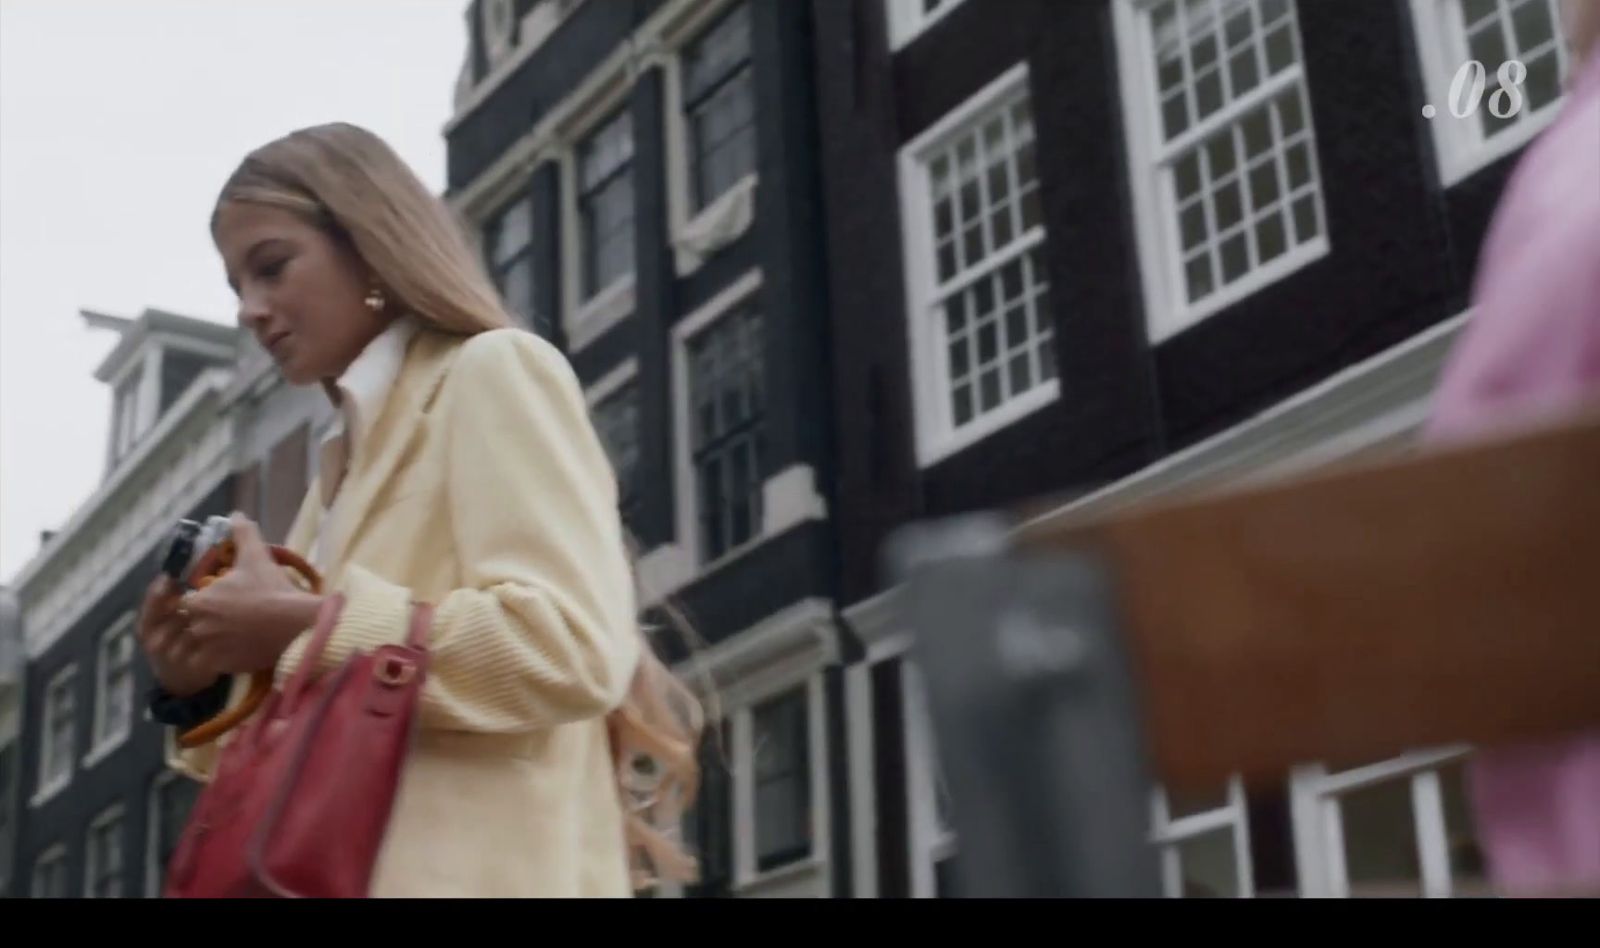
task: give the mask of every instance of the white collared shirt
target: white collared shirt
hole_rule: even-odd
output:
[[[397,318],[367,345],[336,382],[341,399],[334,420],[319,442],[319,485],[323,507],[322,525],[312,543],[312,563],[320,569],[321,541],[338,510],[338,499],[344,492],[339,489],[351,457],[370,432],[398,378],[409,342],[420,326],[415,317],[408,314]]]

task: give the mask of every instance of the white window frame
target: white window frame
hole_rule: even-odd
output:
[[[685,103],[683,51],[738,2],[754,5],[766,0],[717,0],[705,4],[673,29],[665,39],[672,49],[664,61],[665,97],[666,165],[669,214],[676,273],[681,277],[694,273],[714,254],[742,237],[754,225],[760,162],[760,145],[758,133],[756,167],[727,191],[697,213],[691,214],[692,203],[689,164],[689,128],[683,112]],[[762,68],[752,53],[751,71]]]
[[[887,7],[891,51],[898,51],[946,17],[966,0],[947,0],[931,14],[923,13],[921,7],[922,0],[885,0]]]
[[[138,615],[130,610],[103,634],[99,646],[96,667],[96,683],[94,716],[92,736],[93,748],[83,761],[84,768],[92,767],[127,740],[131,732],[136,694],[136,647],[133,642],[134,627]],[[125,637],[129,643],[127,666],[129,698],[126,707],[127,713],[119,722],[108,722],[108,654],[112,645],[120,637]]]
[[[1301,898],[1350,898],[1351,889],[1346,860],[1345,836],[1339,796],[1391,781],[1409,780],[1422,892],[1425,898],[1450,898],[1456,891],[1449,857],[1448,838],[1439,771],[1442,767],[1469,756],[1472,750],[1464,745],[1417,752],[1351,770],[1331,774],[1324,765],[1310,764],[1296,768],[1290,776],[1291,814]]]
[[[38,790],[30,804],[34,807],[41,806],[71,784],[76,768],[78,696],[74,693],[68,743],[64,750],[53,745],[55,694],[59,689],[74,689],[77,684],[77,663],[70,663],[52,676],[44,691],[40,719],[41,737],[37,781]]]
[[[585,389],[585,399],[587,407],[591,410],[617,393],[627,385],[636,381],[639,374],[639,365],[637,357],[630,356]]]
[[[30,895],[33,899],[46,897],[40,890],[40,870],[45,867],[59,866],[64,875],[60,898],[68,897],[67,885],[68,881],[65,877],[68,852],[65,844],[55,844],[43,851],[34,861],[30,874]]]
[[[1224,806],[1174,819],[1171,814],[1170,796],[1160,785],[1151,791],[1151,843],[1157,848],[1164,894],[1169,898],[1183,898],[1182,844],[1194,839],[1227,831],[1234,850],[1235,882],[1238,898],[1255,898],[1255,888],[1247,804],[1242,780],[1236,776],[1229,780]]]
[[[759,895],[808,876],[824,897],[832,892],[831,845],[830,743],[824,673],[839,658],[831,605],[825,600],[809,599],[793,604],[752,627],[744,629],[672,670],[697,690],[714,687],[722,706],[720,718],[707,717],[706,732],[727,724],[731,830],[731,894],[737,896]],[[756,707],[801,689],[806,693],[813,847],[810,856],[764,872],[758,871],[755,846],[753,720]],[[658,890],[663,897],[681,896],[682,886],[665,882]]]
[[[939,758],[931,721],[931,709],[922,672],[908,657],[899,661],[905,741],[904,748],[907,788],[911,897],[921,899],[937,897],[936,867],[938,863],[957,854],[959,848],[956,833],[941,826],[938,818],[937,783],[941,778]]]
[[[639,372],[638,358],[630,356],[585,390],[586,407],[592,416],[597,407],[629,385],[637,383]],[[622,472],[618,471],[614,475],[618,478],[619,495],[622,488],[620,477]],[[641,450],[643,446],[642,431],[635,433],[640,442]]]
[[[825,863],[829,840],[827,836],[827,779],[826,704],[821,674],[813,674],[800,682],[770,689],[734,712],[731,718],[733,771],[734,850],[735,888],[740,891],[757,888],[814,871]],[[808,766],[812,846],[808,855],[792,862],[766,870],[759,870],[756,837],[754,744],[754,713],[761,705],[803,689],[806,697]]]
[[[561,220],[560,235],[562,280],[562,318],[569,351],[576,352],[586,348],[633,312],[637,302],[637,257],[633,273],[601,289],[585,303],[582,292],[583,246],[579,206],[578,147],[609,121],[623,114],[631,126],[631,75],[622,72],[596,92],[592,102],[583,106],[572,122],[561,133],[562,143],[556,155],[560,181]],[[638,227],[638,139],[635,135],[635,156],[629,161],[635,202],[635,235]]]
[[[930,315],[938,265],[934,243],[934,211],[928,200],[930,182],[925,158],[968,129],[973,122],[991,110],[1005,107],[1018,96],[1031,97],[1029,66],[1024,62],[1010,68],[901,149],[898,161],[907,309],[908,340],[912,353],[917,459],[925,469],[1057,402],[1060,397],[1059,365],[1054,376],[956,429],[952,427],[946,352],[938,326]],[[1014,237],[1012,255],[1023,257],[1048,243],[1048,222],[1043,220],[1034,233]],[[1052,302],[1062,297],[1057,287],[1049,294]]]
[[[731,284],[703,306],[673,327],[671,351],[673,382],[676,530],[678,543],[703,576],[738,558],[770,538],[771,505],[764,496],[762,521],[749,539],[725,552],[714,561],[705,561],[698,523],[698,482],[692,454],[689,357],[688,350],[690,341],[741,305],[760,295],[764,285],[762,271],[752,270]],[[769,399],[763,424],[770,423],[772,419]],[[764,483],[769,486],[774,479],[769,473]],[[768,318],[763,324],[771,329]]]
[[[1149,342],[1155,346],[1330,255],[1332,247],[1326,203],[1326,177],[1320,158],[1311,91],[1304,60],[1303,31],[1296,22],[1299,58],[1294,68],[1264,81],[1248,94],[1203,121],[1200,127],[1231,126],[1240,114],[1250,112],[1294,85],[1303,85],[1311,153],[1316,165],[1316,205],[1321,233],[1314,239],[1290,250],[1198,303],[1188,303],[1171,177],[1157,166],[1157,156],[1164,148],[1158,94],[1153,85],[1155,57],[1146,21],[1151,7],[1165,0],[1113,0],[1124,125],[1126,129]]]
[[[109,807],[93,819],[85,834],[85,869],[83,883],[84,898],[96,898],[94,890],[100,853],[96,844],[98,832],[109,826],[115,825],[120,836],[117,844],[120,849],[120,864],[118,871],[119,898],[128,896],[128,869],[127,830],[124,805],[118,803]]]
[[[1466,44],[1466,29],[1460,0],[1408,0],[1416,35],[1426,104],[1437,110],[1432,120],[1423,119],[1431,128],[1442,186],[1449,188],[1524,147],[1553,121],[1568,97],[1565,88],[1555,100],[1533,114],[1520,117],[1514,125],[1493,139],[1481,141],[1477,115],[1456,120],[1448,98],[1458,70],[1473,58]],[[1565,38],[1565,25],[1558,9],[1555,17],[1557,53],[1564,82],[1571,58]],[[1487,76],[1492,77],[1501,64],[1484,63]],[[1490,107],[1487,92],[1478,108]]]
[[[157,898],[161,894],[164,868],[160,864],[160,837],[162,830],[161,820],[163,811],[161,804],[162,792],[169,786],[179,781],[192,779],[178,771],[168,769],[161,772],[151,782],[150,792],[146,804],[146,827],[144,860],[145,870],[144,876],[146,897]]]

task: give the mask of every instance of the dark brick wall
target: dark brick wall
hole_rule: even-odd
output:
[[[1462,311],[1490,210],[1504,184],[1509,158],[1446,191],[1440,186],[1409,12],[1402,0],[1298,1],[1331,254],[1154,347],[1149,343],[1133,202],[1112,12],[1109,0],[969,0],[897,53],[890,53],[883,4],[814,0],[817,91],[826,207],[837,450],[837,512],[845,602],[862,599],[881,586],[875,561],[884,535],[909,519],[1012,504],[1041,495],[1066,495],[1101,485],[1206,437]],[[1058,401],[924,471],[916,465],[897,163],[900,148],[1020,61],[1026,62],[1037,130],[1061,396]]]

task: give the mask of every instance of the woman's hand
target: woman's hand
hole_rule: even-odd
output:
[[[157,577],[147,591],[140,614],[137,635],[157,680],[165,691],[177,697],[187,697],[203,690],[213,684],[223,672],[206,664],[192,646],[187,637],[186,621],[178,611],[180,587],[165,574]]]
[[[283,567],[274,562],[257,526],[242,514],[232,516],[232,537],[236,550],[233,569],[204,589],[186,594],[183,604],[188,616],[187,638],[202,667],[225,673],[246,674],[274,667],[282,653],[302,632],[315,624],[322,597],[294,586]]]

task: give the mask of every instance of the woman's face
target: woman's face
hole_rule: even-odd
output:
[[[370,275],[356,254],[323,231],[288,210],[251,203],[225,203],[219,211],[214,236],[225,265],[227,280],[240,300],[239,322],[273,358],[287,382],[302,385],[339,377],[387,323],[387,316],[374,312],[363,302],[372,288]]]

